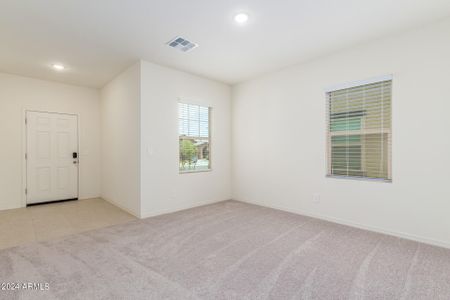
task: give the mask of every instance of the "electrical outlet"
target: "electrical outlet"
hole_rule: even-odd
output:
[[[320,194],[316,193],[314,193],[313,196],[313,203],[317,203],[316,204],[320,203]]]

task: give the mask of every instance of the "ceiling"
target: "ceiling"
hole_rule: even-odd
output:
[[[417,27],[450,15],[450,0],[236,0],[39,0],[1,0],[0,5],[0,71],[34,77],[93,87],[101,87],[121,71],[139,59],[143,59],[231,84],[237,83],[286,66],[308,60],[357,44]],[[184,53],[168,47],[165,43],[179,35],[201,45],[190,52]],[[234,24],[233,17],[237,12],[247,12],[251,18],[245,26]],[[49,67],[54,63],[63,63],[68,69],[62,72],[56,72]]]

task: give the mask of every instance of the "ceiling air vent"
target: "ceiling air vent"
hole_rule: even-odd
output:
[[[177,49],[183,52],[188,52],[198,47],[198,44],[193,43],[186,39],[181,37],[177,37],[167,43],[170,47]]]

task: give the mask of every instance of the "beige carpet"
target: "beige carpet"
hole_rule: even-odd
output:
[[[36,243],[0,251],[0,282],[28,282],[49,283],[50,291],[21,290],[17,291],[0,291],[0,298],[5,299],[450,299],[450,250],[430,246],[275,210],[232,201],[220,203],[144,220],[140,220],[67,237],[63,239]]]

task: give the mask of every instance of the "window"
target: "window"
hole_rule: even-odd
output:
[[[211,166],[210,161],[210,108],[203,106],[179,103],[179,168],[180,172],[192,172],[210,170]]]
[[[328,155],[328,176],[338,176],[377,179],[391,181],[391,94],[392,80],[385,80],[347,88],[334,90],[327,93],[327,116],[328,128],[327,133]]]

